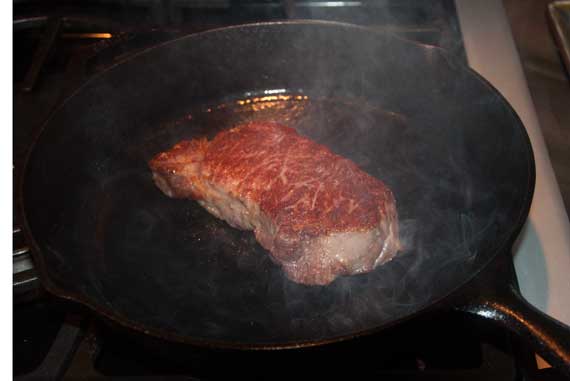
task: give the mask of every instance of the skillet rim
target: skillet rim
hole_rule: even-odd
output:
[[[439,307],[454,296],[483,271],[499,255],[503,255],[519,234],[528,216],[534,193],[536,177],[535,161],[530,139],[522,121],[509,103],[495,87],[470,67],[459,62],[440,47],[415,42],[386,31],[377,31],[367,27],[348,23],[332,21],[295,19],[279,21],[249,23],[222,27],[187,35],[150,47],[114,64],[93,76],[74,91],[54,109],[33,138],[26,155],[18,189],[19,193],[17,199],[25,237],[30,246],[33,260],[39,274],[42,285],[50,293],[58,297],[78,303],[108,320],[137,333],[174,343],[210,348],[249,350],[274,350],[310,347],[340,342],[377,333]],[[332,27],[349,28],[389,36],[416,49],[427,49],[436,51],[446,60],[455,64],[460,70],[465,71],[472,77],[477,80],[496,96],[502,107],[506,107],[517,126],[517,130],[522,136],[527,154],[528,183],[526,185],[526,196],[521,199],[520,211],[510,230],[502,234],[503,241],[495,247],[495,251],[461,282],[444,295],[408,314],[372,328],[324,339],[280,342],[267,342],[249,343],[204,339],[176,334],[155,328],[149,328],[97,303],[86,296],[65,290],[57,285],[51,280],[39,246],[33,236],[28,222],[24,197],[24,191],[29,165],[36,146],[40,142],[41,137],[55,115],[63,109],[69,100],[81,93],[84,88],[95,82],[120,65],[131,61],[148,52],[183,40],[199,38],[205,35],[224,32],[228,30],[261,27],[271,27],[277,25],[320,25]]]

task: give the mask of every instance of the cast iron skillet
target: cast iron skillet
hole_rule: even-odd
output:
[[[83,303],[102,315],[134,330],[175,342],[234,348],[288,348],[323,344],[374,332],[432,309],[455,307],[497,322],[529,339],[552,363],[568,370],[570,334],[568,328],[533,309],[500,275],[493,272],[498,289],[485,295],[471,281],[497,258],[506,256],[526,219],[533,194],[535,178],[532,150],[522,123],[501,95],[480,77],[439,50],[352,25],[326,22],[295,21],[237,26],[191,35],[148,50],[96,77],[69,98],[48,121],[30,153],[23,182],[21,202],[36,261],[45,287],[56,295]],[[193,201],[168,199],[154,186],[146,163],[153,155],[185,137],[212,136],[243,118],[276,118],[348,158],[390,186],[397,200],[404,250],[398,258],[369,274],[341,278],[326,287],[298,285],[287,279],[249,232],[237,231],[207,213]],[[249,104],[249,111],[240,114],[231,107]],[[274,105],[288,98],[285,109]]]

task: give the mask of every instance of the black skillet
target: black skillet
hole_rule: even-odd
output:
[[[481,316],[525,337],[550,361],[570,373],[570,330],[527,304],[506,278],[490,268],[497,259],[510,257],[510,248],[526,220],[533,193],[535,178],[532,150],[524,128],[510,106],[491,85],[439,49],[408,42],[390,35],[346,24],[298,21],[237,26],[188,36],[144,52],[94,78],[73,95],[50,118],[30,153],[22,186],[22,203],[26,226],[43,283],[53,294],[83,303],[105,317],[140,332],[174,342],[221,347],[267,349],[319,345],[371,333],[434,309],[454,308]],[[151,156],[184,138],[215,135],[219,131],[245,119],[278,119],[353,161],[391,187],[397,199],[404,250],[399,257],[369,274],[340,278],[326,287],[298,285],[288,280],[250,233],[235,230],[207,213],[193,201],[168,199],[153,184],[146,164]]]

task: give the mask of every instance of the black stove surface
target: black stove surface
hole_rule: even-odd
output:
[[[15,360],[14,367],[16,379],[29,377],[74,379],[79,378],[107,378],[147,376],[206,380],[235,378],[288,380],[295,378],[348,377],[354,379],[388,376],[397,379],[451,379],[478,380],[482,379],[513,380],[518,379],[517,360],[508,335],[454,313],[434,316],[401,325],[384,333],[322,347],[276,351],[231,351],[192,347],[173,349],[130,334],[102,323],[66,303],[45,299],[36,303],[16,306],[15,323]]]
[[[139,337],[103,322],[81,307],[52,297],[43,292],[22,234],[17,209],[14,214],[14,374],[17,379],[55,379],[144,377],[194,379],[224,379],[231,378],[276,379],[338,377],[361,378],[499,380],[530,379],[537,372],[527,370],[534,357],[505,332],[480,324],[458,313],[443,313],[408,322],[383,333],[323,347],[277,351],[225,351],[192,347],[174,348]],[[186,34],[239,23],[297,18],[324,19],[355,23],[393,32],[411,40],[444,48],[460,60],[467,62],[453,2],[375,1],[324,2],[320,1],[217,1],[92,1],[83,3],[18,1],[14,3],[14,184],[18,184],[26,152],[35,134],[57,105],[93,75],[136,52]]]

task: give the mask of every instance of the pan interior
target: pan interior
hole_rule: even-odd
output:
[[[450,65],[447,58],[392,38],[369,40],[359,29],[299,24],[300,31],[281,26],[259,25],[256,39],[269,47],[285,43],[281,38],[312,34],[314,38],[301,40],[288,58],[303,64],[303,73],[279,71],[279,59],[270,61],[256,72],[232,66],[258,86],[233,88],[237,82],[218,77],[213,83],[201,83],[201,96],[196,96],[196,86],[208,66],[203,54],[205,47],[234,41],[245,49],[257,49],[258,44],[247,44],[248,27],[178,41],[149,52],[106,73],[70,99],[50,121],[30,157],[23,190],[26,220],[39,250],[36,255],[44,280],[54,290],[81,300],[119,320],[184,341],[200,340],[242,344],[281,344],[324,341],[377,328],[421,310],[463,284],[509,241],[523,218],[531,181],[530,158],[526,137],[518,119],[498,95],[467,70]],[[368,274],[340,278],[327,286],[304,286],[289,281],[256,241],[252,233],[236,230],[206,212],[195,201],[167,199],[153,184],[146,162],[154,155],[180,140],[208,136],[247,120],[269,120],[284,123],[356,163],[363,170],[387,183],[396,196],[404,251],[396,259]],[[397,88],[383,65],[357,67],[358,75],[341,77],[333,89],[309,75],[324,72],[301,54],[308,51],[335,59],[333,67],[323,68],[330,75],[352,61],[343,52],[353,47],[351,37],[377,51],[379,44],[397,53],[404,46],[428,78],[412,85],[394,65],[393,77],[402,76]],[[157,65],[163,64],[183,83],[151,80]],[[194,70],[166,59],[173,51],[194,59]],[[319,41],[329,43],[336,32],[338,49],[321,51]],[[157,92],[167,95],[168,102],[156,102],[148,98]],[[146,87],[132,79],[153,74]],[[220,58],[220,74],[229,69]],[[262,70],[276,74],[265,78]],[[325,36],[320,28],[330,28]]]

